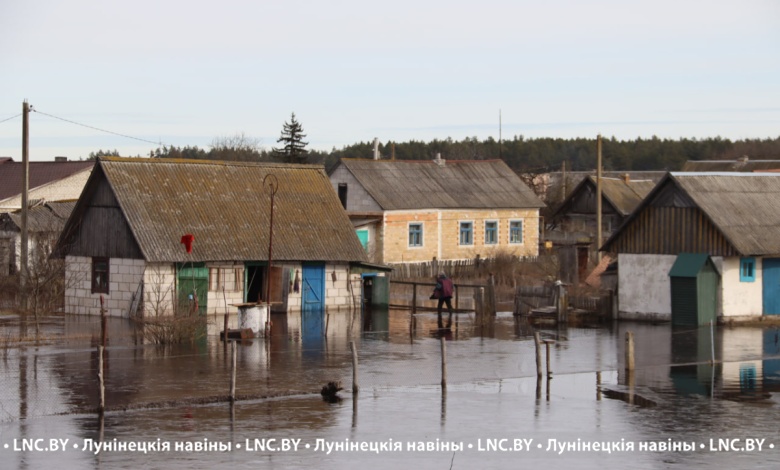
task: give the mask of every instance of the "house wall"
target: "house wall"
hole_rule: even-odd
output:
[[[66,313],[100,315],[100,296],[104,296],[104,305],[107,315],[120,317],[128,315],[131,301],[144,275],[145,261],[141,259],[111,258],[109,262],[109,294],[92,294],[91,289],[91,271],[92,261],[91,257],[73,256],[68,255],[65,260],[66,266],[66,284],[64,309]]]
[[[763,296],[762,283],[763,275],[761,258],[756,257],[755,276],[755,282],[740,282],[740,257],[727,257],[723,259],[721,274],[722,274],[721,283],[722,313],[723,317],[759,316],[763,315]]]
[[[325,268],[325,282],[326,310],[348,308],[353,305],[353,292],[351,290],[350,279],[361,279],[359,274],[351,275],[349,264],[344,264],[328,263]],[[355,292],[354,294],[360,298],[361,292]],[[298,306],[300,310],[300,299]]]
[[[339,165],[329,177],[337,195],[339,183],[347,183],[347,203],[346,210],[360,212],[372,212],[381,211],[382,209],[357,180],[343,165]]]
[[[641,255],[620,253],[618,257],[618,299],[619,319],[644,320],[654,320],[671,321],[671,284],[668,274],[676,259],[677,255]]]
[[[383,223],[383,263],[390,263],[427,261],[435,257],[439,259],[466,259],[478,256],[485,258],[491,257],[498,253],[511,253],[517,256],[538,256],[539,215],[537,209],[475,210],[441,210],[385,211]],[[421,247],[410,247],[408,243],[409,227],[412,222],[423,223],[423,243]],[[519,244],[509,244],[509,228],[511,220],[523,220],[523,241]],[[498,221],[498,239],[495,245],[485,245],[485,221]],[[473,222],[473,245],[460,245],[460,222]]]
[[[238,264],[230,263],[206,263],[206,266],[209,270],[209,289],[207,295],[207,314],[213,314],[222,315],[226,313],[235,313],[237,309],[234,304],[243,303],[244,293],[244,268],[243,263]]]
[[[143,315],[146,317],[153,317],[172,314],[174,302],[176,301],[176,275],[174,263],[149,263],[146,268],[143,275],[144,287],[144,295]]]
[[[381,256],[381,241],[378,237],[379,233],[378,226],[379,224],[374,222],[354,227],[357,230],[367,230],[368,234],[368,238],[367,253],[369,262],[376,263],[382,263]]]

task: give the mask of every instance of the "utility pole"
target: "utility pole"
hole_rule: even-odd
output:
[[[602,256],[600,250],[600,246],[602,242],[602,162],[602,148],[601,137],[600,133],[597,137],[597,188],[596,201],[597,223],[596,249],[597,261],[600,264]]]
[[[29,273],[28,272],[28,213],[29,203],[28,199],[29,185],[29,113],[30,107],[27,101],[23,100],[23,107],[22,152],[23,169],[22,173],[21,216],[20,279],[20,291],[22,298],[22,308],[26,310],[28,305],[28,301],[26,291],[26,285]]]

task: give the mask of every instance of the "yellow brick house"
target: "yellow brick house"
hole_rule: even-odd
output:
[[[522,256],[538,255],[539,231],[539,209],[545,206],[528,186],[501,160],[447,161],[438,157],[433,161],[343,159],[330,174],[331,182],[349,216],[372,262],[388,264],[429,261],[435,257],[440,260],[468,259],[476,257],[489,258],[501,252]]]

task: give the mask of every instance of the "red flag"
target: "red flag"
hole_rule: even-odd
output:
[[[184,234],[181,239],[181,243],[184,244],[186,249],[187,253],[192,253],[192,245],[194,241],[194,235],[190,234]]]

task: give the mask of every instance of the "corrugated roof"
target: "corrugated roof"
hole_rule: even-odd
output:
[[[740,253],[748,255],[780,254],[780,187],[780,175],[766,173],[699,174],[689,175],[681,172],[670,174],[675,181],[708,216]]]
[[[528,186],[501,160],[467,161],[457,161],[447,160],[442,166],[433,161],[400,161],[352,159],[341,159],[342,163],[384,210],[447,209],[472,208],[540,208],[545,206]]]
[[[655,186],[655,182],[648,180],[626,181],[619,178],[602,178],[602,194],[613,206],[618,212],[625,216],[631,213]],[[596,176],[590,176],[589,178],[594,187],[596,187]]]
[[[83,170],[91,168],[94,164],[94,161],[68,161],[64,162],[30,162],[29,167],[28,180],[30,189],[61,179]],[[23,162],[5,161],[0,166],[0,200],[6,199],[22,192],[22,184]]]
[[[75,201],[65,202],[47,203],[30,208],[28,214],[28,230],[33,233],[40,232],[57,232],[61,231],[75,205]],[[21,210],[8,214],[9,218],[17,227],[21,227]]]
[[[780,169],[780,160],[760,160],[739,159],[735,160],[704,160],[700,161],[690,160],[684,164],[681,171],[686,172],[700,172],[704,171],[725,172],[748,172]]]
[[[260,260],[268,260],[270,213],[270,196],[263,186],[265,175],[273,174],[278,181],[273,218],[273,259],[303,261],[367,261],[366,254],[322,166],[230,162],[101,158],[98,166],[109,182],[141,250],[149,262]],[[190,233],[195,237],[193,253],[188,256],[180,242],[182,235]]]
[[[761,255],[780,255],[780,173],[696,173],[676,172],[668,174],[646,198],[621,227],[603,246],[607,249],[621,234],[622,230],[628,226],[659,193],[672,184],[680,188],[708,218],[742,256]]]

